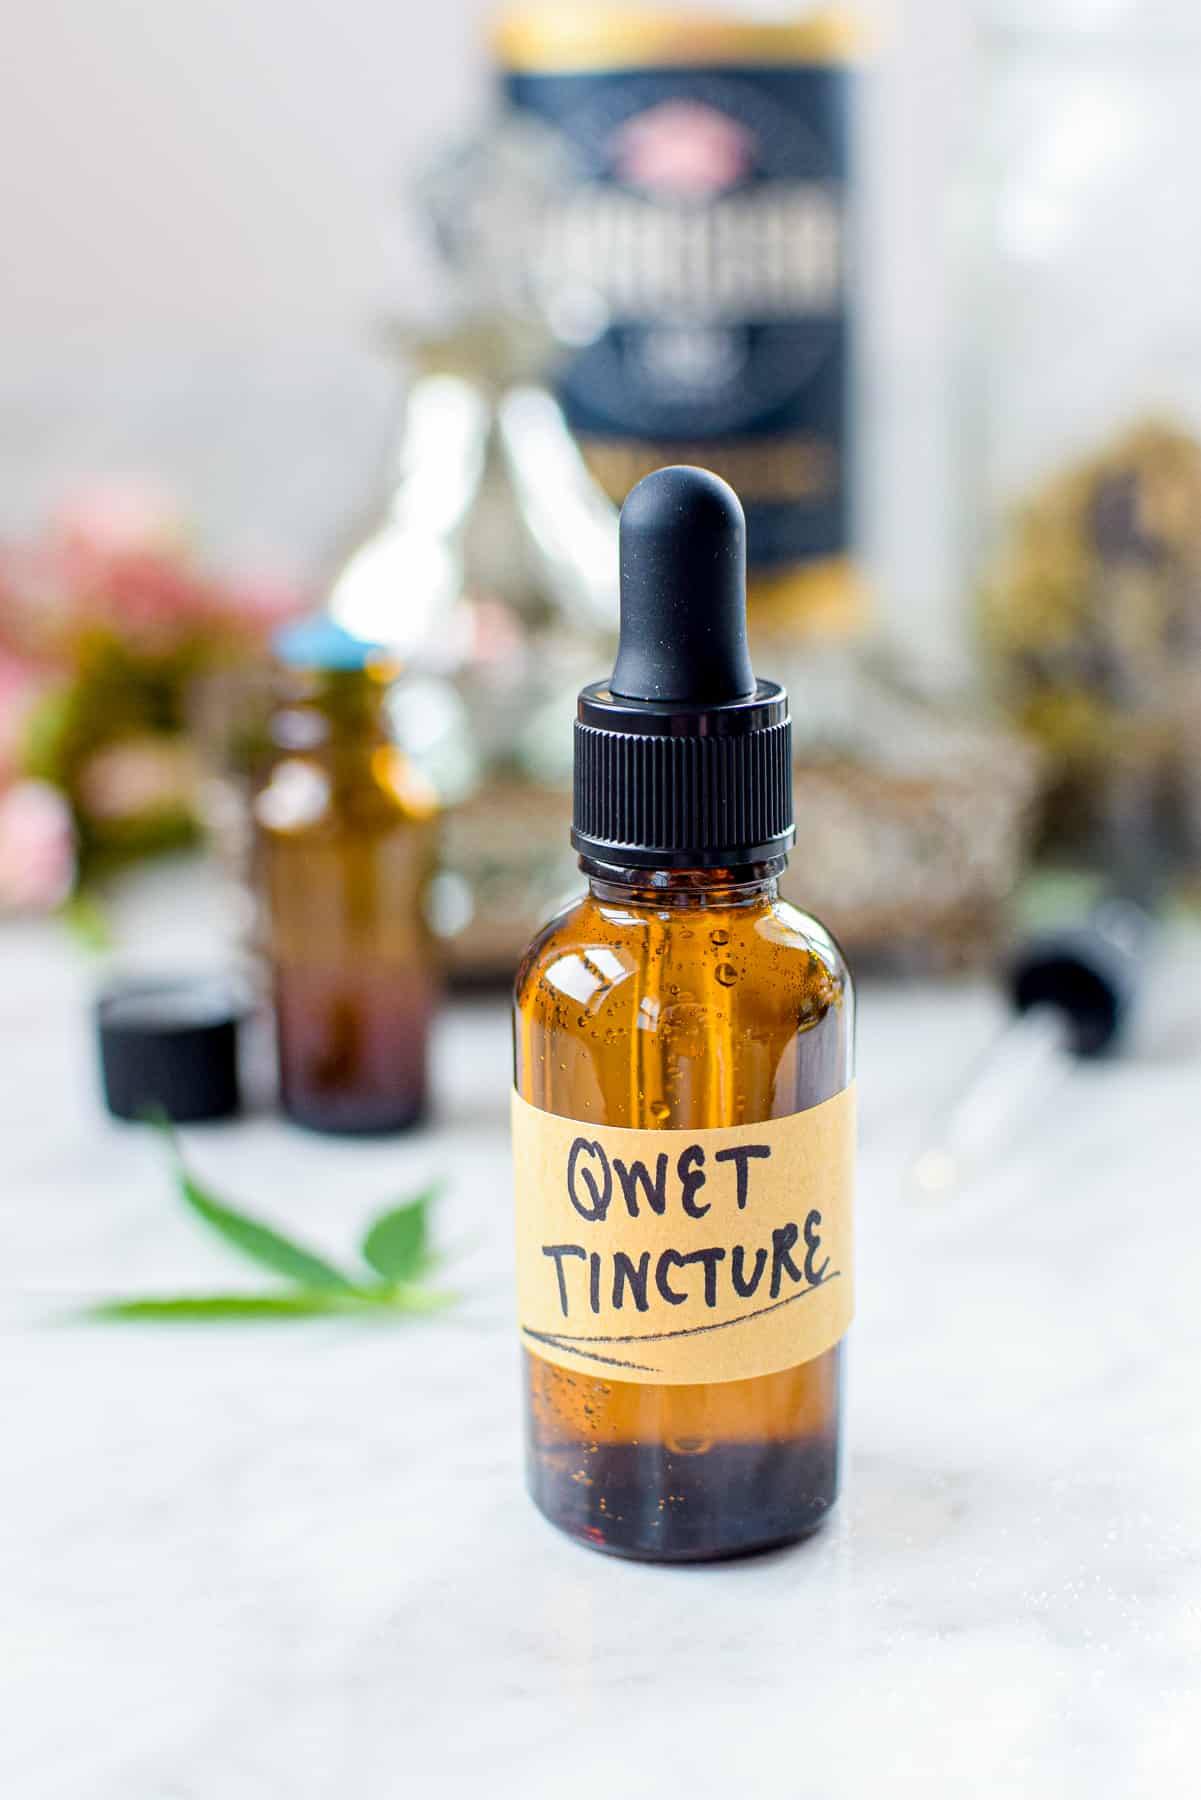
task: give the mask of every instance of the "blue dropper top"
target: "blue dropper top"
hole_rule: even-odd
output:
[[[347,631],[326,613],[319,613],[282,628],[274,637],[272,648],[277,660],[292,668],[333,673],[352,673],[364,670],[388,654],[385,645],[360,638]]]

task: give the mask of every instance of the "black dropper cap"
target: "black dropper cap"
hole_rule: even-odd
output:
[[[631,490],[620,520],[621,618],[618,652],[611,680],[591,684],[580,693],[575,738],[573,843],[586,857],[616,866],[674,869],[747,866],[781,857],[792,842],[791,730],[787,695],[779,685],[754,678],[746,642],[745,518],[734,490],[708,471],[679,465],[655,471]]]
[[[1145,962],[1153,925],[1152,914],[1135,902],[1115,897],[1096,908],[1089,919],[1031,939],[1018,950],[1008,970],[1009,995],[1017,1013],[1050,1005],[1066,1019],[1071,1053],[1086,1058],[1104,1055],[1118,1048],[1132,1013],[1145,972]]]

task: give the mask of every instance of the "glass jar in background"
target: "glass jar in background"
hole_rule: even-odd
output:
[[[394,743],[386,712],[396,666],[328,620],[314,619],[282,633],[276,652],[294,679],[294,697],[272,717],[270,760],[254,803],[257,866],[275,1011],[281,1106],[294,1121],[324,1132],[366,1133],[402,1130],[420,1121],[426,1109],[428,1040],[438,992],[433,945],[427,925],[427,895],[434,867],[437,806],[433,790]]]
[[[852,318],[877,304],[869,283],[845,253],[855,206],[853,22],[829,5],[762,6],[684,1],[682,6],[504,9],[495,43],[499,103],[468,141],[448,144],[412,190],[443,301],[435,321],[396,318],[411,375],[384,496],[325,591],[327,611],[354,635],[390,643],[406,663],[406,692],[419,670],[453,686],[464,713],[456,741],[471,778],[435,776],[445,807],[434,915],[451,981],[507,983],[537,923],[577,879],[564,830],[570,806],[569,724],[584,672],[612,654],[617,618],[617,503],[645,468],[685,457],[727,474],[749,508],[753,655],[793,692],[798,834],[803,845],[788,897],[826,917],[863,966],[946,968],[992,958],[1024,853],[1037,758],[973,706],[929,700],[921,666],[897,678],[873,633],[852,518],[863,450],[851,416]]]
[[[985,643],[998,689],[1013,717],[1044,747],[1054,776],[1047,831],[1055,849],[1087,856],[1120,884],[1142,888],[1201,869],[1201,239],[1191,226],[1196,168],[1201,158],[1201,16],[1192,0],[1010,0],[989,6],[982,46],[984,152],[975,218],[979,233],[975,288],[966,309],[976,347],[971,420]]]
[[[587,468],[616,504],[652,467],[695,462],[726,477],[747,512],[748,614],[754,658],[793,694],[798,842],[789,897],[825,916],[863,965],[946,968],[992,956],[1025,846],[1036,759],[969,707],[927,703],[918,668],[899,681],[875,639],[862,573],[854,497],[863,485],[855,390],[856,341],[877,299],[855,267],[859,183],[857,97],[865,7],[815,4],[767,7],[725,0],[624,7],[600,1],[576,7],[516,6],[502,11],[495,42],[505,125],[538,136],[554,173],[523,239],[519,289],[558,341],[560,356],[549,372]]]

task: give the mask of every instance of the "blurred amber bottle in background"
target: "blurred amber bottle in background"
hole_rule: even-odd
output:
[[[294,1121],[315,1129],[339,1133],[381,1133],[417,1124],[426,1110],[428,1039],[438,991],[434,952],[426,921],[426,896],[435,858],[436,798],[390,738],[386,704],[397,666],[329,621],[317,619],[283,633],[275,648],[291,679],[294,697],[273,716],[271,761],[255,801],[258,877],[263,901],[276,1023],[281,1107]]]

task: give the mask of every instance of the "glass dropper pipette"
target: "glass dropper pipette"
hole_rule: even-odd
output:
[[[1006,992],[1014,1015],[971,1070],[955,1096],[937,1116],[908,1174],[913,1197],[928,1202],[950,1197],[1036,1116],[1074,1061],[1112,1053],[1121,1043],[1143,972],[1151,915],[1131,901],[1111,898],[1098,907],[1083,925],[1030,939],[1013,958],[1006,973]]]

